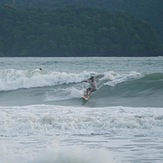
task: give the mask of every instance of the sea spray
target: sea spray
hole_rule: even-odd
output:
[[[110,151],[105,149],[93,149],[84,147],[76,146],[59,146],[58,144],[54,144],[54,143],[50,145],[45,153],[41,154],[41,156],[37,156],[38,158],[31,162],[30,163],[69,163],[121,163],[114,159]]]

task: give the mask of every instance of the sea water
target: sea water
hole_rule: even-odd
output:
[[[101,57],[93,58],[1,58],[0,61],[0,163],[163,163],[163,57],[145,58],[105,58]],[[93,93],[87,102],[80,98],[84,91],[89,85],[80,81],[90,77],[94,75],[98,86],[97,92]]]

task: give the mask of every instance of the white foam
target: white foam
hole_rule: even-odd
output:
[[[116,84],[129,80],[134,79],[138,79],[142,77],[142,74],[138,72],[132,71],[131,72],[122,74],[111,71],[112,72],[109,72],[105,73],[105,75],[103,79],[108,79],[107,83],[106,81],[105,84],[106,85],[115,86]]]
[[[53,135],[54,133],[67,134],[109,134],[110,136],[119,135],[129,136],[130,135],[144,135],[153,136],[162,135],[163,137],[162,126],[163,120],[162,109],[156,108],[137,108],[117,107],[97,108],[93,108],[77,107],[71,107],[44,105],[39,105],[39,106],[13,107],[12,106],[12,110],[5,108],[6,116],[2,113],[0,115],[0,131],[3,136],[28,135],[29,134],[45,134]],[[46,130],[46,133],[43,132]]]
[[[116,162],[111,155],[110,151],[106,150],[105,147],[111,149],[110,138],[113,138],[115,143],[111,145],[115,145],[118,152],[119,142],[120,138],[129,140],[128,144],[133,138],[137,140],[139,136],[148,138],[160,137],[160,141],[154,142],[158,148],[157,150],[160,151],[159,145],[162,140],[163,133],[162,129],[163,119],[163,115],[162,108],[143,108],[123,107],[119,106],[115,107],[97,108],[57,106],[51,105],[31,105],[33,106],[10,107],[12,106],[0,107],[0,131],[1,135],[0,144],[0,161],[4,163],[19,163],[23,162],[32,163],[65,163],[64,161],[75,163],[112,163]],[[54,137],[58,138],[61,143],[61,146],[56,144],[51,141]],[[51,143],[45,151],[45,146],[47,145],[47,141]],[[115,137],[119,137],[118,139],[114,139]],[[5,143],[1,140],[7,141]],[[119,156],[118,159],[122,159]]]
[[[63,89],[65,88],[60,88],[54,89],[54,90],[50,92],[46,92],[45,97],[45,101],[59,101],[71,99],[78,98],[80,98],[83,93],[84,90],[80,87],[82,89],[78,89],[74,87],[69,87],[71,88],[67,88]]]
[[[4,70],[0,70],[0,89],[1,91],[10,90],[14,90],[20,88],[42,87],[45,86],[54,86],[60,84],[76,83],[80,82],[86,78],[89,77],[92,72],[86,72],[86,71],[79,73],[81,74],[71,73],[62,72],[48,71],[49,72],[42,70],[42,71],[38,69],[32,70],[19,70],[11,69],[8,69]]]
[[[83,147],[75,145],[67,146],[63,146],[59,145],[59,142],[55,140],[54,142],[54,140],[50,143],[46,145],[48,146],[43,149],[40,149],[34,150],[36,152],[29,151],[27,149],[21,150],[23,149],[14,148],[10,145],[8,143],[8,147],[6,146],[4,142],[2,144],[0,141],[0,162],[3,163],[48,163],[69,163],[67,162],[76,163],[120,163],[120,161],[118,161],[114,158],[112,153],[108,150],[104,149],[94,149],[86,147]],[[10,149],[8,148],[10,146]]]
[[[76,163],[115,163],[118,161],[115,161],[111,155],[111,152],[108,151],[103,149],[92,149],[84,147],[76,146],[58,146],[55,142],[48,147],[47,152],[41,155],[41,159],[40,157],[37,159],[31,162],[32,163],[69,163],[67,162]]]
[[[21,70],[11,69],[8,69],[4,70],[0,70],[0,91],[11,90],[22,88],[42,87],[47,86],[53,86],[62,84],[77,83],[81,82],[83,80],[88,78],[92,75],[98,76],[99,74],[95,72],[90,72],[84,71],[80,73],[68,73],[64,72],[48,71],[41,70],[37,69],[33,70]],[[114,86],[118,83],[131,79],[141,78],[141,74],[137,72],[131,72],[124,74],[119,73],[112,71],[108,71],[110,72],[103,72],[104,77],[100,79],[100,81],[105,80],[105,84],[108,85]]]
[[[9,146],[4,140],[3,142],[0,138],[0,163],[17,163],[15,162],[14,161],[14,154],[11,148],[11,146]]]
[[[71,94],[69,95],[73,98],[80,98],[81,96],[82,95],[83,95],[84,90],[79,90],[74,87],[71,88]]]

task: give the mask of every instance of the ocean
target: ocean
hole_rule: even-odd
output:
[[[1,58],[0,61],[0,163],[163,163],[163,57],[144,57],[140,58],[134,57],[123,57],[117,58],[113,57],[105,58],[106,57],[62,58],[35,58],[26,57],[22,58]],[[84,91],[89,85],[80,81],[87,79],[92,76],[95,76],[98,88],[91,96],[88,101],[84,101],[81,97]]]

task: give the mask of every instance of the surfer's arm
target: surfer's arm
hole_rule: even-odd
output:
[[[84,81],[80,81],[83,82],[88,82],[88,80],[82,80]]]

